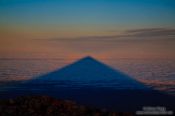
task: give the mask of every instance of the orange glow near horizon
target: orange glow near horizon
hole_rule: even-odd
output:
[[[170,42],[162,41],[164,42],[151,41],[152,43],[149,41],[131,42],[133,41],[119,41],[115,42],[113,41],[85,40],[66,40],[68,41],[60,40],[45,40],[17,39],[12,39],[10,40],[6,40],[0,43],[0,50],[1,58],[53,58],[74,59],[78,59],[87,56],[91,56],[100,59],[107,59],[128,58],[152,59],[159,58],[171,58],[171,59],[175,58],[175,56],[173,53],[173,42],[175,41]]]

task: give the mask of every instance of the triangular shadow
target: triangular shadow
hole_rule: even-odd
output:
[[[87,86],[91,87],[95,86],[96,87],[109,87],[117,89],[142,89],[149,90],[150,88],[141,83],[124,73],[118,70],[114,69],[107,65],[89,56],[88,56],[72,63],[62,68],[46,74],[36,78],[30,81],[30,83],[40,83],[44,84],[48,83],[53,84],[57,84],[57,86],[65,86],[73,88],[73,87],[77,88],[78,87],[83,87]]]

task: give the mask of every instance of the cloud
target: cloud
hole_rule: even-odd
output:
[[[171,28],[143,28],[141,29],[134,29],[123,31],[122,33],[114,35],[107,35],[99,36],[101,35],[93,36],[86,36],[70,38],[55,38],[45,39],[48,41],[52,41],[71,42],[75,42],[80,41],[78,42],[95,41],[103,42],[114,41],[125,41],[142,40],[166,40],[168,39],[175,40],[175,29]],[[43,40],[42,38],[41,40]]]
[[[140,38],[140,36],[145,37],[163,37],[161,36],[166,37],[175,37],[175,29],[165,28],[146,28],[144,29],[135,29],[126,31],[125,34],[129,36],[137,36],[135,37],[139,36]]]

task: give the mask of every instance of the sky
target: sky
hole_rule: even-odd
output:
[[[175,0],[0,0],[0,58],[66,58],[78,58],[86,56],[92,56],[103,59],[104,58],[114,59],[119,58],[139,58],[144,59],[148,58],[152,59],[154,58],[158,59],[162,58],[175,59],[174,49],[175,50]]]

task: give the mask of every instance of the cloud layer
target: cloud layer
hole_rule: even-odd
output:
[[[115,40],[113,41],[118,40],[116,41],[123,40],[133,40],[137,39],[141,40],[148,39],[159,39],[157,40],[164,39],[174,39],[175,41],[175,29],[171,28],[145,28],[141,29],[134,29],[123,31],[122,33],[118,34],[111,35],[95,36],[85,36],[73,38],[60,38],[48,39],[52,41],[58,40],[65,41],[94,41],[92,40],[97,41],[95,40],[104,41],[108,41]]]

